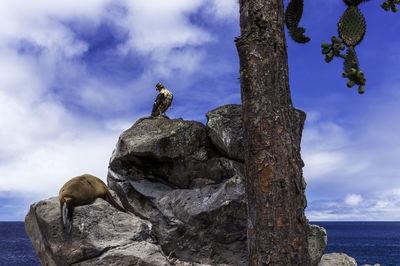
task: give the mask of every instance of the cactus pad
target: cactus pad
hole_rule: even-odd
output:
[[[366,25],[365,20],[362,14],[358,8],[354,6],[349,6],[345,11],[341,17],[338,24],[338,32],[339,36],[347,46],[355,46],[361,42],[365,34],[366,29]]]
[[[343,0],[346,5],[349,6],[358,6],[360,3],[370,1],[368,0]]]
[[[344,72],[342,76],[349,79],[347,86],[350,88],[357,84],[358,86],[359,84],[358,92],[362,95],[365,91],[364,87],[363,87],[366,83],[366,79],[363,72],[359,69],[359,65],[355,50],[353,46],[350,46],[347,51],[347,55],[344,61]]]
[[[357,70],[359,69],[358,60],[355,51],[354,47],[349,47],[347,51],[347,55],[344,61],[344,72],[348,73],[352,72],[349,70],[353,68],[353,69]]]
[[[294,41],[300,43],[304,43],[309,42],[310,38],[304,35],[305,29],[301,27],[298,27],[298,25],[302,16],[304,3],[303,0],[291,0],[287,6],[286,8],[285,15],[285,20],[287,28],[288,28],[289,34]]]

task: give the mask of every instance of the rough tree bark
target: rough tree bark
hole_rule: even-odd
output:
[[[287,48],[284,29],[284,9],[283,0],[240,0],[240,19],[241,35],[236,41],[240,62],[240,75],[244,130],[246,185],[248,220],[247,235],[248,239],[249,265],[310,265],[306,229],[307,222],[304,212],[306,206],[305,189],[305,183],[302,174],[303,161],[300,156],[300,146],[301,136],[305,119],[305,113],[294,108],[291,101],[289,86],[288,71]]]

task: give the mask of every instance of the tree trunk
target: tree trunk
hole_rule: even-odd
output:
[[[247,235],[248,239],[249,265],[310,265],[306,230],[307,222],[304,212],[306,206],[305,189],[305,183],[302,174],[303,162],[300,155],[300,146],[301,136],[305,119],[305,113],[293,107],[290,96],[288,73],[287,49],[284,28],[284,6],[282,0],[240,0],[240,19],[241,35],[236,41],[240,62],[240,73],[244,131],[246,183],[248,222]]]

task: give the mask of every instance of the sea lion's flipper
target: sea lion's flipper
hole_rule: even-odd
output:
[[[67,223],[67,217],[68,213],[67,209],[66,204],[67,203],[63,202],[62,211],[62,219],[64,227],[66,227]]]
[[[65,198],[62,207],[62,218],[64,227],[67,233],[70,233],[72,228],[72,221],[73,207],[71,203],[71,200],[73,200],[69,198]]]
[[[109,191],[107,191],[105,198],[106,201],[108,202],[117,209],[123,212],[126,212],[126,210],[119,205],[114,199]]]

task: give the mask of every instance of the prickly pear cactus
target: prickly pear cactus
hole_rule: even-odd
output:
[[[302,16],[304,3],[303,0],[291,0],[289,4],[287,5],[285,13],[285,20],[287,28],[288,28],[289,34],[294,41],[300,43],[306,43],[311,40],[310,39],[310,38],[304,35],[305,29],[301,27],[298,27],[298,25]]]
[[[366,83],[366,79],[363,72],[360,70],[357,56],[355,50],[355,46],[359,44],[363,39],[366,32],[366,22],[363,15],[357,6],[361,3],[371,1],[369,0],[342,0],[347,6],[347,8],[341,17],[338,23],[338,31],[339,39],[332,35],[331,44],[324,42],[321,43],[322,52],[325,56],[325,61],[328,63],[332,61],[334,57],[338,57],[344,59],[344,72],[342,76],[349,79],[347,86],[352,87],[355,85],[359,85],[358,91],[360,94],[364,93],[364,86]],[[308,42],[310,38],[304,35],[305,29],[298,26],[302,16],[304,4],[303,0],[290,0],[285,12],[285,22],[291,37],[295,42],[302,43]],[[398,12],[398,7],[395,5],[400,5],[400,0],[387,0],[380,5],[386,11]],[[341,51],[345,50],[345,44],[348,48],[346,54],[341,54]]]
[[[348,7],[340,18],[338,25],[338,31],[339,39],[334,36],[331,37],[332,44],[324,43],[321,44],[322,52],[325,56],[325,60],[328,64],[332,60],[334,56],[339,57],[344,59],[344,72],[342,76],[349,79],[347,86],[352,87],[357,84],[359,87],[358,91],[361,95],[365,91],[363,86],[367,83],[364,74],[359,68],[358,59],[354,47],[362,41],[366,31],[366,22],[361,12],[357,7],[360,3],[370,1],[368,0],[343,0]],[[346,54],[340,54],[340,50],[345,50],[344,44],[348,47]]]
[[[325,61],[328,63],[332,61],[334,57],[339,57],[344,59],[344,72],[342,76],[349,79],[347,86],[352,87],[359,84],[358,91],[361,94],[365,92],[364,87],[363,87],[366,83],[366,79],[363,72],[360,70],[357,56],[355,50],[355,46],[359,44],[362,41],[366,31],[366,22],[361,12],[357,7],[360,3],[370,1],[368,0],[342,0],[347,6],[347,8],[341,17],[338,23],[338,31],[339,39],[334,36],[331,39],[332,43],[331,44],[323,42],[321,45],[322,52],[325,56]],[[400,5],[400,0],[387,0],[380,5],[386,11],[392,10],[394,12],[399,11],[396,5]],[[340,51],[346,48],[341,44],[345,44],[348,48],[346,54],[340,54]]]

